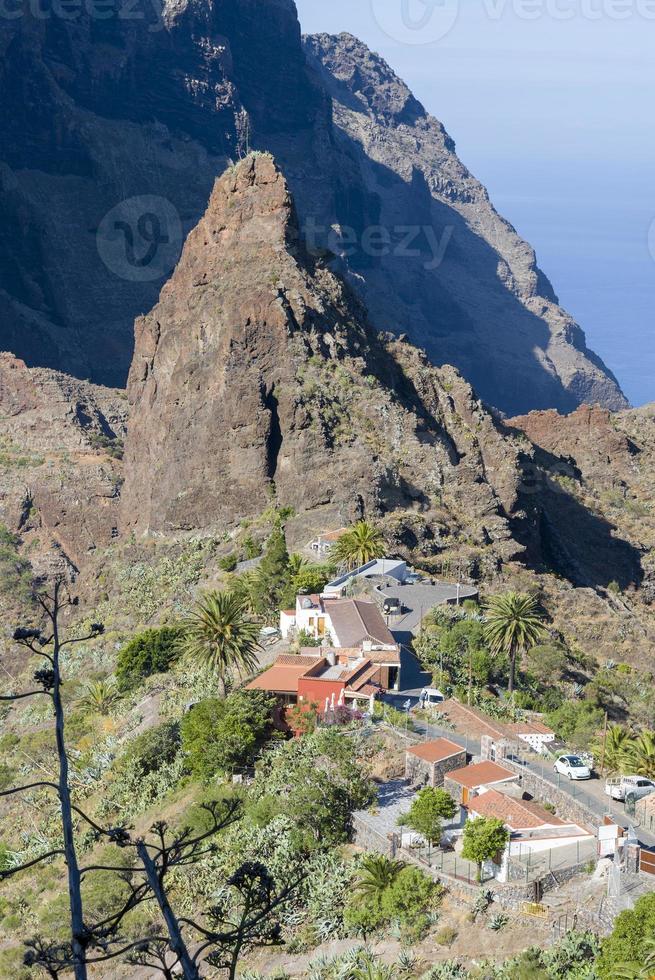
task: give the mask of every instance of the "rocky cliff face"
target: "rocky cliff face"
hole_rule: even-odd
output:
[[[122,392],[97,387],[46,369],[28,369],[23,362],[7,354],[0,354],[0,524],[21,535],[36,573],[50,572],[54,568],[74,576],[98,550],[108,546],[118,532],[118,505],[122,475],[120,458],[126,429],[127,402]]]
[[[527,404],[534,408],[555,407],[568,412],[581,402],[600,403],[615,410],[627,405],[614,378],[586,345],[583,331],[560,306],[550,283],[538,267],[534,251],[495,210],[486,191],[457,158],[454,143],[439,121],[430,116],[386,63],[351,35],[307,37],[308,58],[332,99],[337,144],[356,166],[347,205],[339,215],[341,223],[355,227],[358,246],[347,264],[354,275],[361,276],[362,292],[374,321],[379,327],[407,330],[415,343],[425,348],[433,363],[455,365],[484,399],[510,413]],[[361,248],[367,226],[380,226],[393,243],[388,247]]]
[[[375,326],[409,336],[426,350],[434,364],[454,363],[488,401],[511,413],[537,407],[573,408],[582,401],[597,401],[613,409],[625,404],[613,377],[585,346],[582,332],[561,310],[530,249],[494,211],[485,192],[459,162],[441,125],[429,117],[387,66],[351,37],[309,39],[303,49],[293,0],[207,0],[160,5],[143,2],[129,18],[92,19],[82,7],[74,18],[24,16],[0,21],[0,345],[35,365],[54,367],[107,384],[123,384],[132,357],[132,320],[152,307],[178,259],[185,236],[204,213],[215,177],[251,146],[273,151],[298,202],[301,232],[316,253],[341,252],[337,265],[370,307]]]
[[[438,548],[438,535],[467,536],[483,548],[492,544],[507,558],[521,549],[511,542],[508,516],[517,503],[518,445],[502,436],[469,387],[452,369],[435,370],[413,346],[383,339],[368,325],[364,310],[336,276],[298,243],[297,219],[285,179],[269,155],[257,155],[229,170],[215,185],[205,217],[187,239],[180,263],[152,312],[137,322],[135,357],[128,386],[131,410],[123,501],[126,528],[169,535],[183,531],[217,529],[262,512],[272,501],[342,523],[365,514],[374,518],[402,514],[412,526],[418,522]]]

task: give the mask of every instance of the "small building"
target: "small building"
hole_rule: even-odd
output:
[[[548,754],[547,746],[556,741],[556,733],[546,726],[539,722],[531,721],[524,721],[506,725],[507,732],[510,737],[513,736],[523,742],[528,744],[534,751],[540,754]]]
[[[344,527],[333,531],[320,533],[310,544],[309,548],[316,553],[321,558],[327,558],[332,548],[339,540],[343,535],[347,533],[348,529]]]
[[[518,787],[518,776],[510,770],[490,761],[483,761],[448,773],[444,780],[444,787],[456,801],[466,806],[475,797],[483,794],[494,788],[511,785]]]
[[[595,835],[590,830],[575,823],[564,821],[534,802],[516,798],[496,789],[491,789],[471,800],[468,807],[469,818],[483,817],[500,819],[511,835],[503,854],[494,861],[494,875],[500,881],[507,881],[510,876],[510,866],[512,859],[523,860],[539,853],[573,847],[571,851],[571,865],[576,863],[577,845],[594,841]]]
[[[406,750],[405,778],[413,784],[422,784],[434,787],[442,787],[447,774],[466,765],[467,754],[465,749],[446,738],[441,738],[414,746]]]
[[[386,559],[382,558],[372,560],[364,565],[343,574],[327,584],[323,591],[324,597],[341,598],[345,596],[347,588],[357,579],[367,579],[376,578],[389,579],[398,583],[403,584],[409,579],[410,573],[405,561],[397,559]]]
[[[332,599],[317,595],[297,596],[295,612],[282,611],[280,618],[280,630],[283,638],[288,639],[292,634],[306,633],[316,640],[322,640],[336,648],[351,650],[356,649],[364,656],[384,668],[383,686],[387,689],[397,689],[399,685],[400,662],[400,648],[387,626],[376,603],[360,599]]]
[[[247,689],[266,691],[277,696],[283,713],[286,707],[300,705],[324,714],[341,707],[371,711],[375,700],[383,691],[380,681],[382,673],[380,666],[360,655],[355,658],[340,656],[338,651],[331,650],[325,655],[321,654],[281,655],[275,663],[247,685]]]

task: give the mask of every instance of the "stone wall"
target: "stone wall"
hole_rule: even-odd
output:
[[[352,837],[355,844],[367,851],[371,851],[379,853],[392,858],[395,857],[398,839],[395,835],[390,834],[385,837],[379,833],[362,817],[357,814],[353,816]]]
[[[467,754],[464,748],[460,753],[436,763],[432,763],[420,758],[409,751],[406,751],[405,778],[413,784],[424,783],[433,787],[443,787],[446,774],[466,766]]]

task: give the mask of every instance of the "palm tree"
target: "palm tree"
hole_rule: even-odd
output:
[[[300,554],[295,553],[290,555],[287,568],[290,579],[293,579],[309,568],[309,562]]]
[[[644,731],[638,738],[634,739],[628,753],[628,764],[633,774],[650,778],[655,778],[655,732],[649,731]]]
[[[383,855],[369,854],[362,860],[357,888],[358,892],[365,897],[377,901],[381,899],[385,891],[393,882],[401,870],[405,867],[404,862],[391,859]]]
[[[626,767],[634,742],[632,732],[620,725],[616,724],[609,727],[605,744],[604,757],[604,768],[610,774],[621,772]]]
[[[79,705],[83,708],[104,716],[107,716],[120,699],[121,695],[118,691],[114,682],[110,680],[98,680],[87,685],[86,691],[83,697],[79,700]]]
[[[486,614],[485,618],[484,635],[491,651],[495,655],[506,654],[510,663],[509,691],[510,697],[514,690],[517,658],[546,637],[546,630],[543,624],[543,616],[535,595],[509,592],[505,594],[490,597],[485,604]]]
[[[246,603],[243,598],[230,592],[219,593],[214,591],[203,595],[189,615],[182,621],[180,645],[183,653],[190,658],[210,667],[219,679],[224,693],[227,679],[234,669],[241,676],[257,669],[258,661],[260,627],[248,618]]]
[[[336,565],[345,565],[348,570],[360,567],[373,559],[383,557],[385,552],[385,542],[381,531],[368,521],[363,520],[358,522],[345,532],[333,546],[330,552],[330,558]]]

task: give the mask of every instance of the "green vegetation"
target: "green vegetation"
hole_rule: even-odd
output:
[[[393,922],[398,924],[404,941],[418,940],[430,924],[429,912],[435,909],[443,893],[442,889],[416,867],[408,866],[380,855],[367,855],[362,861],[357,884],[350,896],[345,909],[344,920],[347,927],[352,932],[366,936]]]
[[[30,600],[33,586],[32,569],[29,561],[20,555],[20,538],[9,531],[4,525],[0,524],[0,596],[24,603]]]
[[[127,691],[134,689],[146,678],[154,674],[163,673],[169,670],[177,660],[180,654],[179,644],[180,634],[179,628],[168,627],[164,626],[157,629],[149,629],[134,636],[119,653],[116,668],[116,678],[120,690]]]
[[[509,833],[500,819],[480,817],[468,820],[464,827],[462,857],[476,864],[478,869],[478,881],[481,876],[482,865],[487,861],[496,859],[504,850],[509,839]]]
[[[386,548],[384,538],[381,531],[368,521],[362,520],[351,527],[335,544],[332,548],[330,554],[331,561],[338,566],[342,565],[350,570],[361,566],[376,558],[384,557]]]
[[[589,701],[583,701],[567,700],[559,708],[547,715],[547,721],[563,740],[567,742],[571,747],[579,751],[588,749],[596,738],[603,725],[604,713],[598,706]]]
[[[235,673],[241,677],[254,671],[258,664],[258,659],[260,627],[250,619],[244,601],[231,592],[209,592],[201,598],[181,624],[180,650],[193,661],[209,666],[219,680],[224,693],[228,681]]]
[[[440,788],[425,787],[417,794],[413,801],[409,812],[402,817],[398,822],[411,828],[433,844],[438,844],[441,838],[442,830],[442,820],[449,820],[455,817],[458,808],[456,803],[446,791]]]
[[[503,654],[508,658],[510,667],[508,688],[510,697],[514,691],[517,661],[519,657],[536,645],[547,635],[538,601],[535,595],[510,592],[503,595],[492,596],[485,604],[485,620],[484,635],[491,651],[495,655]]]
[[[120,700],[120,694],[116,687],[116,683],[112,680],[101,680],[90,683],[86,688],[85,694],[79,703],[80,707],[103,716],[108,716]]]
[[[601,952],[597,965],[598,973],[602,980],[615,980],[620,974],[616,971],[619,964],[625,965],[626,971],[632,968],[638,970],[647,965],[646,961],[653,955],[653,937],[655,937],[655,893],[641,897],[635,904],[633,909],[622,912],[616,920],[612,935],[603,941]],[[642,974],[636,972],[631,976],[652,976],[651,972]]]
[[[231,775],[252,764],[259,750],[271,733],[276,699],[260,691],[236,691],[223,700],[215,699],[205,700],[194,706],[183,719],[180,727],[183,752],[189,769],[196,778],[206,782],[218,775]]]

